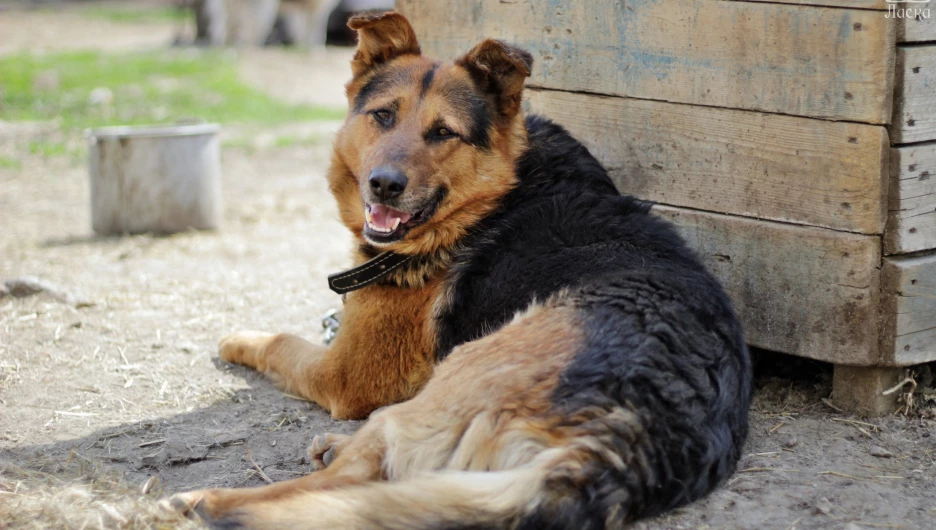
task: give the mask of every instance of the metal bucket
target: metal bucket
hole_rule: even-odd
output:
[[[220,224],[222,216],[219,125],[215,124],[126,127],[106,127],[89,131],[89,169],[91,192],[92,225],[95,232],[102,235],[145,233],[171,233],[194,229],[216,229]]]

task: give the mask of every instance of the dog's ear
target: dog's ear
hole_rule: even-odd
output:
[[[533,60],[531,54],[524,50],[493,39],[487,39],[477,45],[464,56],[456,60],[456,64],[466,69],[480,89],[493,98],[496,103],[498,115],[503,118],[510,118],[519,111],[525,78],[530,76]]]
[[[378,65],[404,54],[420,55],[420,48],[415,33],[407,19],[401,14],[394,12],[375,13],[352,16],[347,23],[350,28],[357,31],[358,39],[358,48],[351,64],[354,78],[358,77]]]

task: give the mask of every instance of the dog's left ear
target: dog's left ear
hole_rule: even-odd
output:
[[[530,76],[533,61],[533,57],[526,51],[494,39],[488,39],[483,41],[462,57],[454,62],[468,71],[479,88],[495,100],[500,118],[512,118],[520,109],[523,85],[526,77]]]
[[[401,14],[393,12],[357,15],[349,19],[348,26],[358,33],[358,46],[357,51],[351,63],[353,76],[356,78],[378,65],[404,54],[421,54],[420,49],[415,33],[407,19]]]

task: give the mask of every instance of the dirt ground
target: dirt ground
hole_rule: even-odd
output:
[[[224,150],[223,157],[225,217],[220,231],[101,239],[91,232],[86,168],[56,158],[24,157],[20,168],[0,168],[0,279],[30,275],[53,283],[74,296],[69,304],[45,295],[0,299],[0,528],[33,528],[54,520],[78,528],[126,528],[134,510],[152,506],[159,494],[194,488],[255,485],[295,477],[310,470],[304,450],[317,432],[352,433],[361,423],[332,421],[319,407],[284,395],[256,373],[218,361],[214,345],[223,334],[242,328],[291,332],[318,339],[320,315],[341,303],[326,287],[325,276],[346,266],[350,240],[339,223],[324,181],[334,123],[303,125],[320,131],[321,141],[311,145]],[[936,422],[926,410],[869,421],[840,414],[821,401],[830,394],[827,367],[798,362],[784,374],[774,362],[765,363],[751,417],[751,435],[737,474],[706,500],[635,526],[642,529],[781,529],[936,528]],[[296,100],[339,100],[349,51],[335,50],[316,58],[292,52],[265,50],[248,55],[243,72],[272,94]],[[92,511],[67,512],[76,495],[106,495],[109,486],[133,504],[97,504]],[[124,25],[128,46],[165,44],[170,27],[144,29]],[[0,123],[0,149],[29,140],[43,125]],[[3,11],[0,54],[31,46],[28,39],[7,33],[21,15]],[[144,497],[132,489],[158,476],[161,483]],[[287,87],[282,72],[296,72],[295,84]],[[226,134],[272,134],[234,128]],[[90,482],[103,475],[115,477],[115,483]]]
[[[0,5],[0,56],[26,50],[36,53],[78,50],[119,50],[150,49],[170,44],[180,29],[180,25],[165,23],[125,23],[85,16],[75,11],[74,6],[50,3],[39,9],[24,9],[28,4],[28,0],[4,0]]]

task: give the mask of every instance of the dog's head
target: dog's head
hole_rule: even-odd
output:
[[[530,73],[532,58],[527,52],[494,40],[483,41],[453,63],[447,64],[422,56],[415,34],[407,19],[396,12],[353,17],[348,25],[358,33],[358,49],[351,64],[353,77],[346,87],[350,108],[346,122],[338,134],[329,183],[338,201],[343,222],[361,239],[381,249],[411,254],[430,253],[453,244],[472,225],[496,208],[497,201],[516,184],[515,162],[526,146],[526,132],[520,110],[523,82]]]

